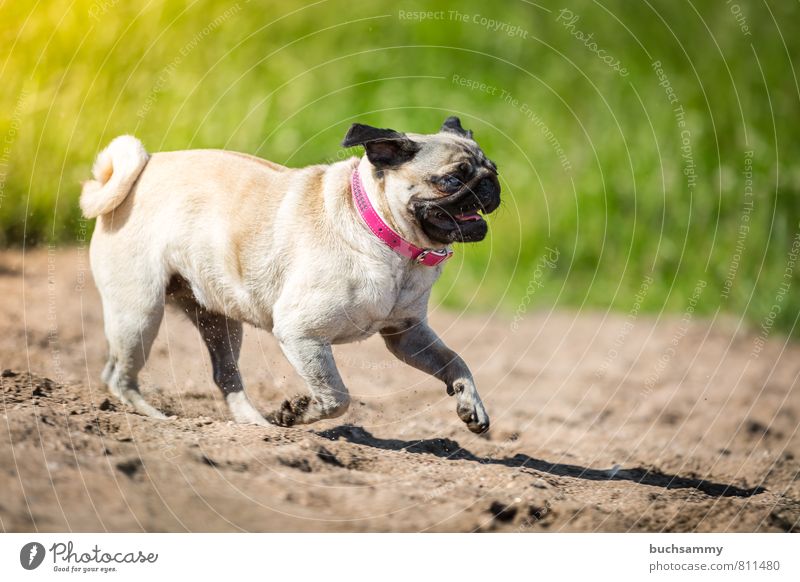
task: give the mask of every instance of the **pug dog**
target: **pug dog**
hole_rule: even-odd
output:
[[[80,203],[85,218],[97,218],[90,249],[91,268],[102,299],[108,359],[101,377],[112,393],[140,413],[157,419],[167,418],[143,398],[137,380],[157,333],[166,303],[182,309],[196,326],[210,353],[214,379],[237,422],[291,426],[339,417],[348,409],[350,398],[335,364],[331,345],[359,341],[379,332],[389,350],[400,360],[438,378],[455,399],[458,417],[475,433],[487,432],[490,422],[468,366],[427,324],[427,306],[431,290],[456,242],[480,242],[488,232],[484,216],[499,208],[500,192],[497,169],[456,117],[449,117],[436,134],[410,134],[353,123],[341,144],[346,147],[363,146],[366,155],[330,164],[295,169],[245,154],[219,150],[193,150],[148,154],[139,139],[121,135],[99,154],[93,168],[93,179],[83,184]],[[287,400],[263,416],[246,396],[238,365],[244,322],[271,331],[290,363],[307,384],[308,393]]]

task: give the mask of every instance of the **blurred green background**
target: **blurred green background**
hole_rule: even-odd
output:
[[[457,114],[500,168],[505,203],[491,221],[491,236],[480,245],[462,246],[436,289],[436,301],[459,309],[499,310],[519,317],[536,306],[642,311],[734,316],[756,329],[773,327],[795,336],[800,304],[800,265],[794,265],[800,214],[797,124],[800,92],[792,62],[799,57],[796,2],[631,2],[621,1],[383,2],[151,1],[79,0],[72,2],[3,2],[0,6],[0,235],[5,245],[75,244],[79,227],[79,182],[89,177],[93,156],[117,134],[135,133],[150,151],[193,148],[231,148],[292,165],[334,161],[347,155],[338,144],[353,121],[415,132],[434,132],[448,114]]]

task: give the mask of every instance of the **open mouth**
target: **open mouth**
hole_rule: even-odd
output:
[[[469,222],[483,220],[478,212],[472,211],[474,212],[467,212],[458,214],[453,218],[459,222]]]
[[[476,242],[484,239],[488,231],[488,226],[484,216],[495,210],[498,204],[482,205],[474,194],[468,192],[467,196],[458,196],[459,200],[431,202],[417,206],[417,217],[423,229],[429,237],[436,241],[448,244],[454,242]]]
[[[414,204],[414,211],[423,230],[430,239],[446,244],[457,242],[476,242],[484,239],[488,231],[488,226],[484,217],[497,209],[500,203],[500,187],[495,175],[490,175],[476,180],[458,192],[436,199],[418,199]]]
[[[485,222],[483,217],[479,208],[471,208],[473,209],[450,211],[445,209],[435,210],[428,216],[428,220],[434,222],[442,228],[457,226],[468,226],[472,223],[481,222]]]

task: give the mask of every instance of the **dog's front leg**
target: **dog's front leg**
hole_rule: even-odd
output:
[[[448,394],[457,398],[457,414],[473,433],[485,433],[489,427],[489,418],[475,385],[471,372],[460,356],[446,346],[425,321],[415,321],[401,328],[389,327],[382,329],[381,334],[389,350],[402,361],[439,379],[446,384]]]
[[[281,348],[289,361],[307,384],[312,396],[300,395],[284,401],[279,408],[266,415],[266,419],[271,423],[282,426],[292,426],[298,424],[307,424],[323,419],[341,416],[347,410],[350,400],[348,392],[337,370],[330,344],[319,340],[305,337],[281,336],[279,340]]]

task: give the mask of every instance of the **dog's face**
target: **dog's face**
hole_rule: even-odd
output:
[[[360,124],[353,124],[343,142],[344,147],[364,145],[368,159],[374,168],[374,175],[395,218],[416,232],[418,238],[425,238],[439,244],[480,241],[487,235],[488,226],[482,215],[492,213],[500,205],[500,189],[496,165],[487,158],[472,136],[472,132],[463,129],[458,118],[450,116],[436,134],[403,134],[390,129],[380,129]]]

